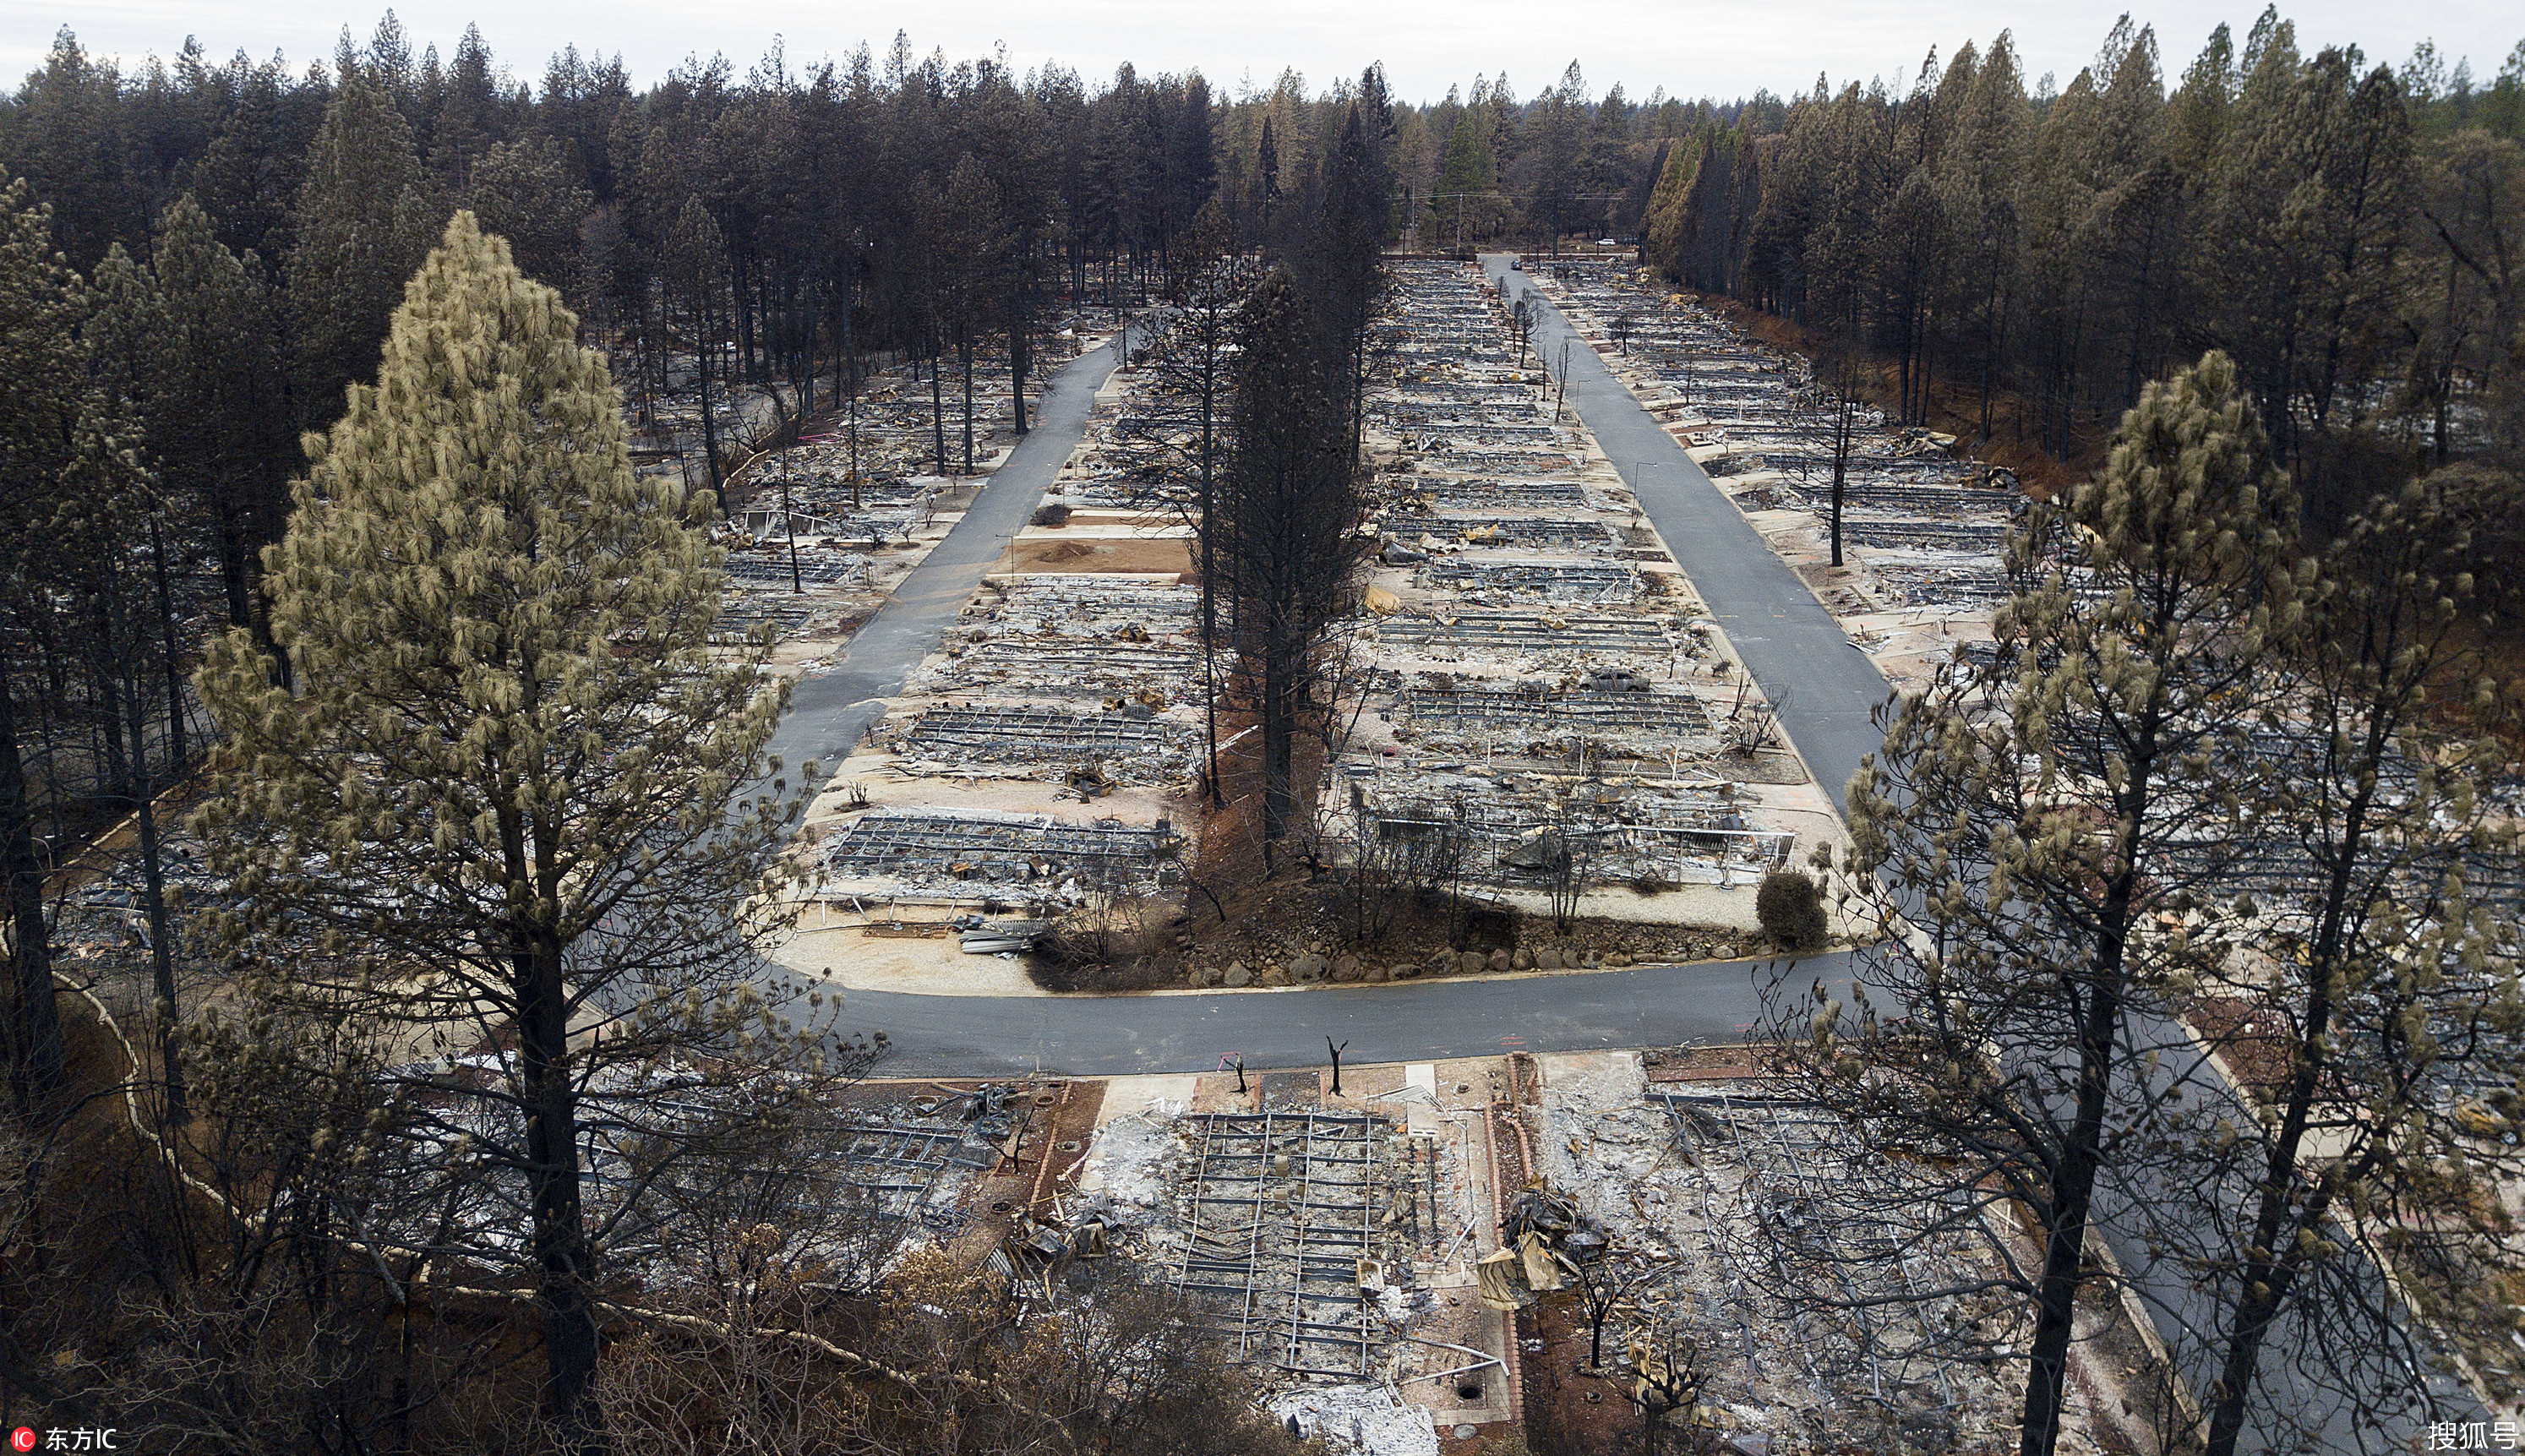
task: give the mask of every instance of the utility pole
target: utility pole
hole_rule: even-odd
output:
[[[1570,340],[1564,339],[1560,348],[1559,393],[1555,401],[1554,421],[1558,423],[1561,419],[1562,406],[1565,402],[1567,370]]]

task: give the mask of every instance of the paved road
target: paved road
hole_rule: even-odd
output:
[[[1536,348],[1557,377],[1566,368],[1566,398],[1588,426],[1768,699],[1780,709],[1781,726],[1837,806],[1845,808],[1845,786],[1863,755],[1872,754],[1883,741],[1869,715],[1891,692],[1879,671],[1850,640],[1799,575],[1782,561],[1675,438],[1655,420],[1551,303],[1500,253],[1481,262],[1511,309],[1519,297],[1531,297],[1539,319],[1533,332]]]
[[[1116,363],[1111,343],[1081,355],[1055,375],[1040,401],[1037,422],[1004,464],[994,473],[960,522],[852,638],[837,671],[800,679],[769,750],[786,766],[818,760],[828,769],[849,753],[883,709],[877,699],[895,693],[911,671],[937,646],[991,566],[1003,556],[1080,439],[1094,396]]]
[[[961,997],[852,991],[846,1001],[852,1023],[884,1029],[895,1051],[884,1063],[887,1075],[1011,1075],[1038,1070],[1087,1076],[1206,1071],[1217,1068],[1222,1054],[1243,1058],[1249,1068],[1321,1066],[1327,1037],[1349,1043],[1344,1057],[1362,1063],[1421,1060],[1510,1051],[1564,1051],[1739,1041],[1760,1009],[1760,987],[1777,983],[1795,993],[1820,976],[1846,987],[1848,955],[1838,953],[1798,963],[1765,961],[1643,968],[1604,973],[1269,991],[1087,998]]]

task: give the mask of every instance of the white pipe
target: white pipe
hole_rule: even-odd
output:
[[[1506,1367],[1497,1357],[1484,1356],[1479,1362],[1446,1371],[1412,1378],[1436,1381],[1483,1369],[1489,1366],[1498,1365],[1505,1371]]]
[[[1500,1363],[1499,1358],[1477,1348],[1450,1342],[1431,1339],[1421,1336],[1406,1334],[1403,1338],[1414,1342],[1474,1356],[1488,1363]]]

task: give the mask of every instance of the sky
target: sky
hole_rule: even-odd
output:
[[[393,7],[415,41],[449,55],[468,21],[479,24],[496,58],[524,80],[539,77],[545,59],[565,43],[621,58],[644,86],[689,55],[725,54],[741,73],[779,36],[793,67],[844,54],[864,39],[880,55],[901,27],[921,55],[942,47],[952,60],[1004,47],[1020,72],[1052,59],[1097,79],[1127,59],[1144,73],[1199,70],[1219,89],[1267,88],[1284,67],[1297,68],[1312,92],[1381,60],[1400,99],[1435,101],[1453,84],[1505,72],[1519,98],[1531,97],[1577,60],[1593,96],[1619,82],[1635,102],[1659,87],[1685,98],[1807,90],[1821,72],[1833,80],[1908,77],[1933,46],[1944,59],[1962,43],[2011,28],[2029,81],[2053,72],[2063,86],[2093,56],[2124,5],[2113,0],[1809,0],[1762,4],[1702,0],[929,0],[898,7],[780,0],[703,8],[681,0],[614,0],[601,8],[524,3],[491,10],[470,0],[401,0]],[[39,65],[56,29],[68,24],[92,53],[130,60],[173,54],[190,33],[221,59],[242,47],[259,60],[279,49],[296,69],[327,56],[344,25],[364,41],[385,7],[348,9],[338,0],[0,0],[0,73],[12,82]],[[2284,7],[2304,51],[2345,42],[2398,66],[2426,38],[2448,61],[2464,56],[2485,84],[2525,35],[2525,13],[2510,0],[2302,0]],[[2243,39],[2261,0],[2128,1],[2135,23],[2154,25],[2171,80],[2222,20]]]

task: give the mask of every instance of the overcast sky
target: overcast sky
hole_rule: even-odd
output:
[[[1933,45],[1943,55],[2012,27],[2029,81],[2053,71],[2063,85],[2092,56],[2122,7],[2108,0],[1796,0],[1792,3],[1677,3],[1673,0],[932,0],[893,7],[778,0],[702,7],[685,0],[615,0],[600,7],[527,4],[486,8],[474,0],[404,0],[394,8],[415,40],[449,54],[468,21],[479,23],[496,57],[523,79],[539,76],[545,59],[566,42],[621,57],[643,85],[690,54],[725,53],[741,72],[780,34],[793,65],[843,54],[864,38],[879,53],[901,27],[918,50],[967,57],[1004,43],[1021,71],[1051,58],[1099,78],[1127,59],[1144,71],[1201,70],[1218,87],[1266,86],[1284,66],[1298,68],[1312,90],[1382,59],[1401,98],[1436,100],[1453,83],[1506,71],[1519,98],[1530,97],[1577,59],[1595,95],[1620,81],[1635,101],[1659,86],[1687,98],[1805,90],[1821,71],[1835,80],[1910,75]],[[327,55],[345,24],[364,41],[384,7],[358,11],[313,0],[0,0],[0,65],[12,81],[39,63],[57,27],[69,24],[92,52],[128,58],[173,54],[191,33],[221,58],[241,47],[260,58],[280,49],[296,69]],[[2525,13],[2511,0],[2303,0],[2285,9],[2304,49],[2354,42],[2373,60],[2401,63],[2425,38],[2450,59],[2469,56],[2475,76],[2486,83],[2525,32]],[[2156,26],[2169,76],[2176,75],[2221,19],[2244,36],[2259,3],[2138,3],[2133,18]]]

